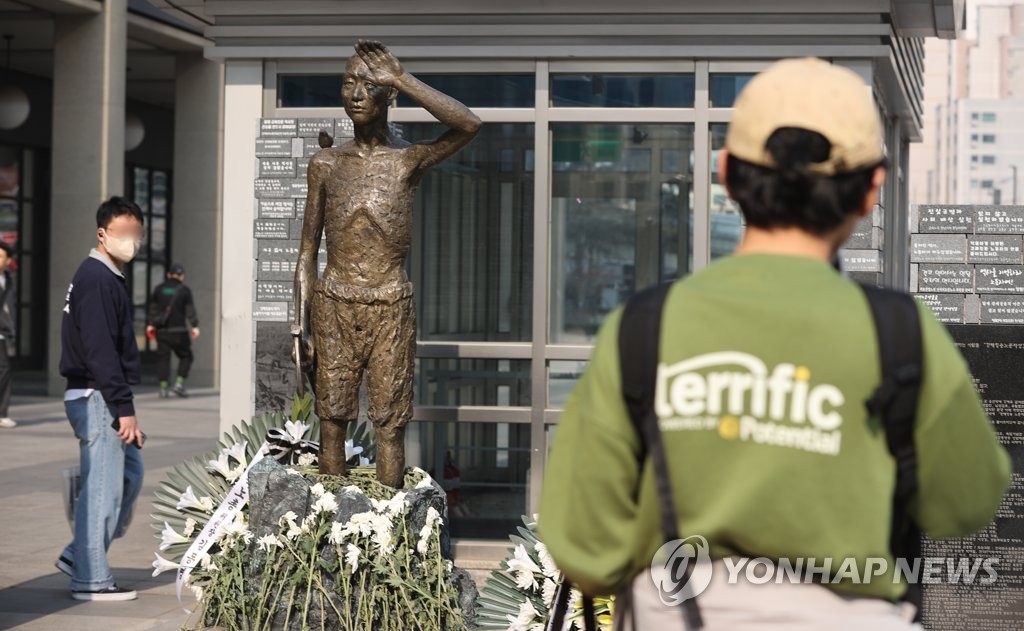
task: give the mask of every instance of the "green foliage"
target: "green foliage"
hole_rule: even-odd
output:
[[[522,516],[523,526],[517,527],[517,533],[509,536],[514,547],[509,549],[510,556],[503,561],[500,569],[492,572],[480,594],[478,601],[477,624],[479,629],[486,631],[505,631],[511,628],[544,628],[550,617],[555,590],[563,578],[536,532],[536,520]],[[583,625],[580,593],[574,588],[570,596],[570,607],[566,619],[565,630],[582,631]],[[610,630],[612,623],[612,599],[595,599],[595,610],[599,627]]]

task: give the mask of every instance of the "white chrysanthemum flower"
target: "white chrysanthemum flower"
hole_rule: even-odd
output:
[[[557,588],[557,584],[550,578],[545,578],[542,589],[543,593],[543,601],[546,607],[550,608],[553,602]]]
[[[542,571],[530,557],[524,546],[520,544],[516,546],[514,553],[514,557],[506,562],[509,571],[512,575],[517,585],[522,589],[535,589],[537,586],[537,580],[536,575],[542,574]]]
[[[285,430],[292,444],[300,442],[304,437],[310,426],[300,421],[287,421],[285,424]]]
[[[286,473],[292,475],[301,476],[301,473],[297,470],[291,467],[289,467],[285,469]]]
[[[313,466],[317,461],[317,456],[314,454],[308,453],[304,453],[299,456],[297,463],[300,466]]]
[[[421,537],[417,542],[416,549],[421,556],[425,556],[427,554],[429,547],[429,539]]]
[[[282,545],[276,536],[272,534],[269,534],[262,537],[257,540],[259,549],[268,553],[271,547],[281,547]]]
[[[367,458],[360,456],[359,459],[359,465],[362,466],[368,466],[373,463]]]
[[[180,564],[161,557],[158,553],[155,553],[155,559],[152,565],[155,569],[151,576],[155,577],[166,571],[175,571],[180,568]]]
[[[225,454],[236,461],[244,468],[247,464],[246,449],[247,445],[247,441],[243,441],[242,443],[235,443],[229,448],[222,449],[222,454]]]
[[[311,493],[318,498],[323,496],[326,492],[325,488],[322,483],[318,482],[310,488]]]
[[[419,489],[427,488],[433,486],[433,481],[430,476],[425,474],[425,476],[416,484],[414,488]]]
[[[388,501],[370,498],[370,502],[374,511],[378,513],[386,513],[388,506]]]
[[[555,580],[556,582],[560,580],[561,574],[555,562],[544,543],[539,542],[534,546],[540,561],[544,576]]]
[[[164,528],[161,534],[161,543],[159,548],[162,552],[174,544],[187,543],[191,540],[188,537],[178,534],[165,520],[164,524]]]
[[[297,514],[293,511],[288,511],[282,515],[279,520],[279,525],[283,526],[286,523],[294,523],[297,519]]]
[[[412,468],[411,466],[411,471],[415,474],[421,474],[425,476],[429,477],[429,474],[423,469],[417,466],[413,466]]]
[[[433,527],[434,525],[443,523],[440,513],[432,506],[427,508],[427,512],[425,524]]]
[[[362,489],[354,485],[349,485],[342,488],[340,492],[352,492],[360,494],[364,494],[363,493]]]
[[[186,537],[191,537],[195,530],[197,523],[192,517],[188,517],[185,522],[182,534]]]
[[[346,462],[354,456],[361,454],[365,450],[360,446],[355,446],[353,440],[345,440],[345,456]]]
[[[326,492],[312,505],[312,511],[315,513],[321,512],[334,513],[339,507],[339,505],[334,494],[332,493]]]
[[[343,526],[340,522],[332,522],[328,541],[333,545],[339,545],[343,543],[345,538],[345,534]]]
[[[344,529],[347,535],[355,535],[365,537],[370,535],[374,529],[374,524],[375,512],[366,512],[354,514],[349,520]]]
[[[190,585],[189,588],[193,593],[197,601],[202,601],[203,595],[203,590],[201,586],[195,585]]]
[[[203,570],[211,572],[215,572],[219,570],[218,566],[216,564],[211,556],[207,553],[203,553],[199,560],[200,566]]]
[[[388,501],[386,511],[389,515],[393,517],[401,515],[408,509],[409,503],[406,498],[406,492],[402,491],[397,493]]]
[[[446,564],[446,571],[450,573],[453,569],[454,566],[453,561],[447,559]]]
[[[521,604],[517,615],[508,614],[505,618],[510,622],[509,631],[529,631],[535,620],[539,615],[529,599],[527,601]]]
[[[387,517],[382,515],[377,515],[374,520],[373,527],[373,534],[371,539],[381,553],[386,554],[390,553],[393,549],[392,526],[391,520]]]
[[[212,498],[207,497],[197,498],[191,486],[187,486],[185,491],[180,497],[176,507],[178,511],[188,508],[197,510],[208,513],[212,512],[214,507]]]
[[[353,575],[358,568],[358,561],[360,554],[360,549],[356,546],[352,544],[348,544],[346,549],[345,560],[346,565],[350,566],[350,573]]]

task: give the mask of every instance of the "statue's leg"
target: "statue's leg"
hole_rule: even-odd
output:
[[[414,304],[411,296],[389,305],[381,305],[375,346],[367,367],[367,382],[369,398],[369,416],[375,427],[377,477],[380,483],[399,489],[403,484],[405,465],[405,427],[412,417],[416,327]]]
[[[355,335],[353,322],[358,320],[358,305],[332,297],[318,290],[313,301],[313,325],[317,359],[317,382],[316,413],[320,420],[321,436],[321,446],[319,458],[319,470],[321,474],[344,475],[346,471],[345,447],[347,423],[359,416],[359,387],[362,379],[364,358],[367,349]]]
[[[337,475],[341,476],[346,474],[345,443],[346,439],[347,420],[339,419],[321,419],[321,448],[319,458],[319,473],[324,474]]]

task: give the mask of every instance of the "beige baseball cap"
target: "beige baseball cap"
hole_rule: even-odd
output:
[[[884,159],[882,127],[869,88],[854,71],[814,58],[780,60],[754,77],[741,92],[737,99],[726,139],[726,147],[730,155],[751,163],[771,168],[776,166],[766,147],[769,137],[779,128],[794,127],[820,133],[832,144],[831,152],[827,161],[809,165],[809,170],[820,175],[836,175],[870,167],[881,163]]]

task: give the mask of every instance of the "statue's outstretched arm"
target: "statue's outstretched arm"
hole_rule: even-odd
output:
[[[360,40],[355,49],[376,79],[378,85],[391,87],[407,95],[423,107],[442,123],[450,129],[433,141],[417,143],[410,148],[419,161],[419,169],[426,169],[443,161],[455,153],[473,139],[481,126],[481,120],[461,102],[432,88],[405,71],[396,57],[380,42]]]

